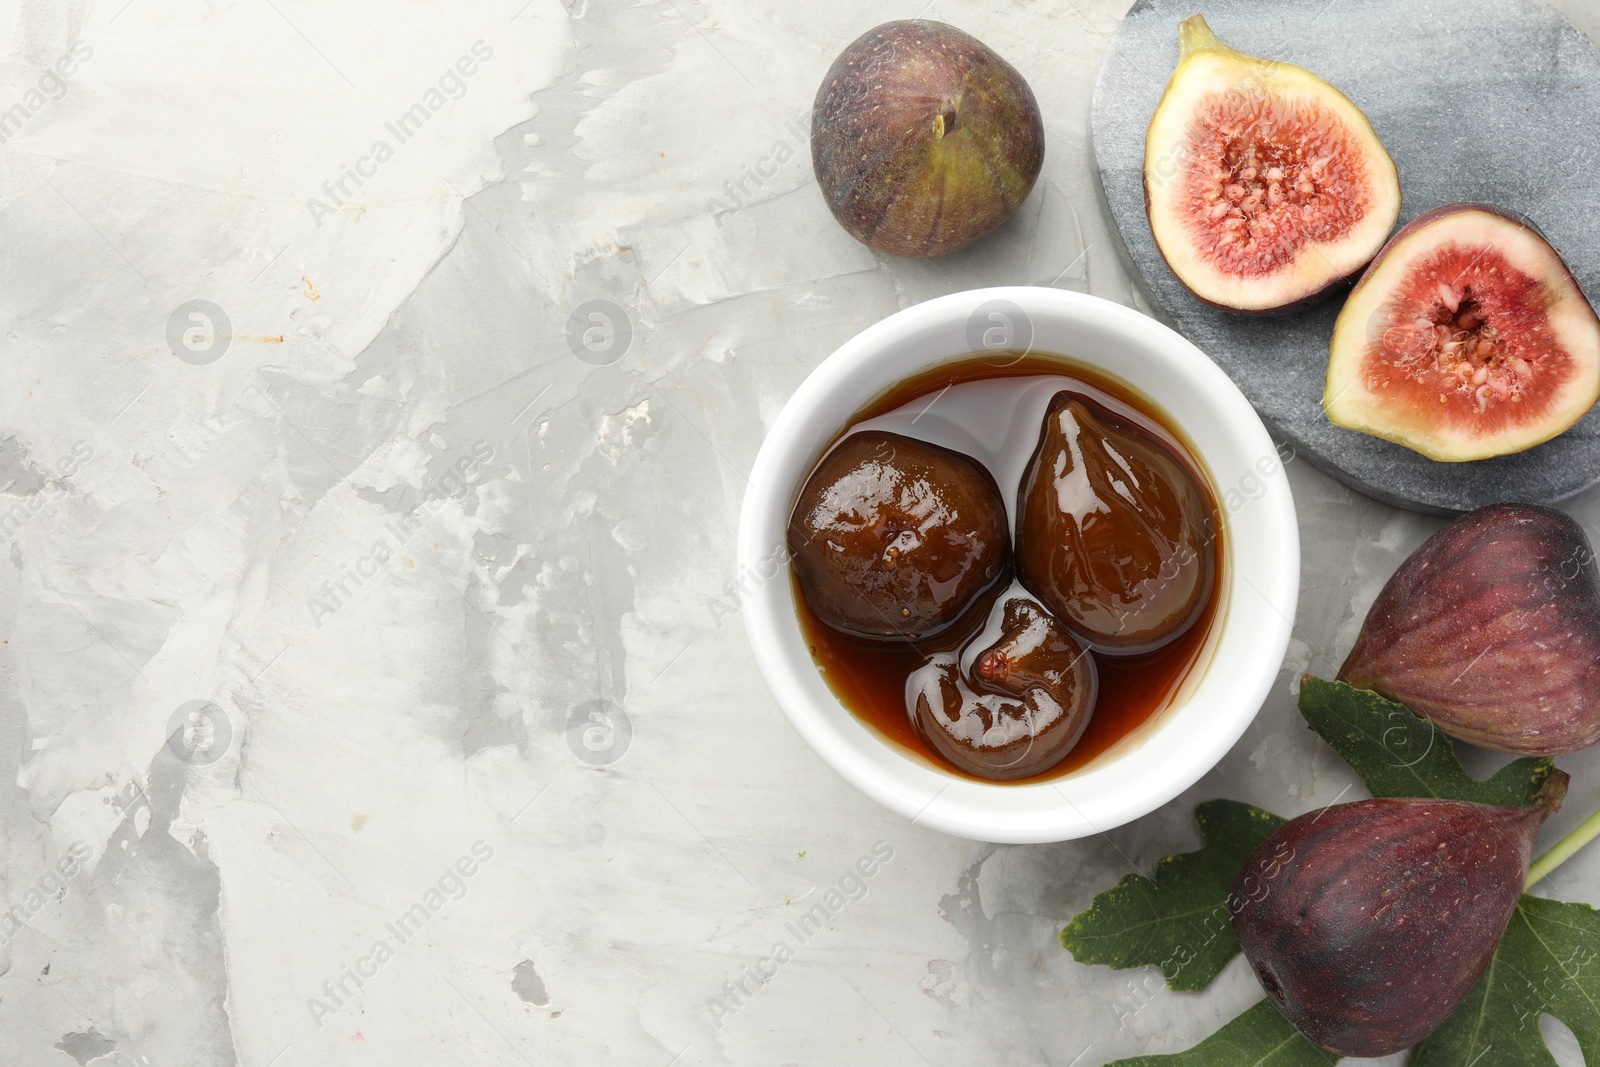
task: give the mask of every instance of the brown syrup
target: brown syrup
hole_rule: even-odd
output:
[[[1037,355],[997,357],[993,354],[956,360],[907,379],[858,410],[840,439],[864,421],[922,402],[927,403],[948,387],[985,380],[1046,376],[1059,379],[1059,388],[1078,390],[1117,410],[1124,422],[1158,442],[1183,462],[1207,496],[1216,535],[1208,546],[1216,555],[1217,579],[1196,623],[1182,635],[1154,652],[1129,657],[1093,653],[1099,675],[1099,696],[1089,724],[1075,748],[1058,764],[1036,776],[1000,783],[1010,785],[1053,780],[1080,770],[1166,709],[1200,658],[1216,622],[1225,576],[1221,513],[1213,484],[1174,425],[1152,402],[1123,383],[1066,358]],[[790,569],[803,637],[824,679],[846,708],[892,744],[949,773],[979,781],[989,781],[961,771],[935,753],[918,731],[906,709],[906,681],[931,653],[957,651],[982,632],[994,602],[1008,590],[1004,579],[936,637],[915,642],[864,639],[843,633],[821,621],[808,605]]]

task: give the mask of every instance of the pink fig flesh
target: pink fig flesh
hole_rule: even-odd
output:
[[[1600,741],[1600,574],[1587,536],[1573,519],[1554,509],[1528,504],[1499,504],[1466,514],[1438,531],[1401,565],[1373,603],[1355,644],[1339,672],[1339,680],[1404,704],[1451,736],[1487,748],[1523,754],[1550,755],[1581,750]]]
[[[1343,1056],[1377,1057],[1411,1047],[1438,1027],[1462,1002],[1489,963],[1521,895],[1538,829],[1564,796],[1567,776],[1556,770],[1536,803],[1516,809],[1433,799],[1374,799],[1331,807],[1290,820],[1260,847],[1235,881],[1233,926],[1243,950],[1269,998],[1295,1027],[1316,1043]]]
[[[1384,246],[1350,295],[1334,327],[1323,407],[1333,423],[1391,440],[1440,462],[1468,461],[1518,452],[1553,438],[1578,422],[1600,398],[1600,321],[1562,257],[1529,221],[1484,204],[1454,204],[1428,211],[1407,225]]]
[[[1401,192],[1395,165],[1367,119],[1351,100],[1315,74],[1300,67],[1238,52],[1220,40],[1197,14],[1179,24],[1179,60],[1147,129],[1143,172],[1147,214],[1156,246],[1176,277],[1199,299],[1214,306],[1255,313],[1282,310],[1310,302],[1361,269],[1379,249],[1400,215]]]

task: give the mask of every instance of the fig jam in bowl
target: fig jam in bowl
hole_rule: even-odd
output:
[[[1011,287],[952,294],[904,310],[861,332],[816,368],[785,405],[759,453],[742,510],[737,551],[747,635],[766,681],[795,730],[827,764],[864,794],[920,824],[975,840],[1010,843],[1069,840],[1126,824],[1176,797],[1217,764],[1253,720],[1282,667],[1296,605],[1300,553],[1295,511],[1279,453],[1250,405],[1224,373],[1190,342],[1145,315],[1099,298],[1047,288]],[[881,438],[934,446],[972,460],[998,490],[1013,546],[1023,532],[1033,575],[1023,588],[1016,559],[957,620],[907,642],[837,631],[818,613],[814,569],[804,572],[814,595],[802,591],[802,559],[791,548],[791,518],[821,461],[860,432],[882,452]],[[1057,605],[1044,612],[1039,570],[1041,529],[1024,504],[1035,454],[1050,467],[1041,430],[1069,400],[1079,425],[1105,425],[1100,486],[1142,503],[1155,499],[1126,489],[1152,480],[1135,455],[1142,447],[1190,472],[1208,506],[1206,542],[1183,559],[1206,556],[1209,593],[1188,611],[1189,627],[1154,650],[1107,647]],[[1042,771],[1002,782],[957,764],[963,752],[930,734],[927,697],[913,714],[917,687],[939,699],[928,672],[942,656],[952,677],[994,660],[979,648],[1019,651],[999,622],[1012,597],[1030,597],[1029,620],[1054,613],[1097,665],[1098,702],[1063,759]],[[1071,477],[1094,443],[1084,435],[1061,446],[1049,499],[1073,512]],[[1138,520],[1139,509],[1112,499],[1111,506]]]

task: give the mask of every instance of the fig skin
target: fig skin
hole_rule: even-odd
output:
[[[1190,470],[1159,441],[1123,423],[1116,415],[1083,396],[1065,390],[1051,399],[1038,443],[1019,487],[1015,558],[1019,580],[1068,629],[1100,653],[1128,655],[1153,651],[1184,633],[1201,615],[1216,579],[1215,516],[1205,491]]]
[[[1305,307],[1342,288],[1376,254],[1400,216],[1401,190],[1394,162],[1362,111],[1336,88],[1304,68],[1239,52],[1220,41],[1201,15],[1194,15],[1179,24],[1179,59],[1147,129],[1143,173],[1146,213],[1158,251],[1181,284],[1206,305],[1251,314],[1282,314]],[[1255,244],[1275,254],[1252,253],[1257,262],[1250,270],[1228,270],[1216,261],[1234,254],[1234,242],[1246,254]],[[1228,207],[1239,209],[1238,233],[1229,235],[1229,218],[1213,219],[1208,212]],[[1291,229],[1301,240],[1284,247],[1277,234]],[[1195,143],[1201,133],[1216,139],[1209,146]],[[1307,123],[1306,111],[1315,106],[1315,122]],[[1274,166],[1284,171],[1274,179],[1267,177]],[[1194,181],[1214,184],[1196,189]]]
[[[1436,532],[1395,571],[1371,607],[1352,650],[1339,671],[1339,680],[1401,702],[1451,736],[1490,749],[1520,754],[1551,755],[1578,751],[1600,742],[1600,575],[1593,550],[1581,526],[1560,511],[1533,504],[1498,504],[1467,513]]]
[[[907,680],[907,709],[930,746],[959,769],[987,780],[1007,781],[1042,773],[1060,762],[1076,744],[1090,720],[1098,693],[1098,676],[1092,656],[1039,605],[1023,597],[1009,597],[995,607],[1000,632],[994,642],[971,658],[970,668],[964,673],[954,653],[936,654]]]
[[[787,542],[801,589],[817,617],[834,628],[860,637],[917,639],[937,634],[1009,572],[1010,546],[1005,509],[993,476],[979,463],[958,452],[893,433],[863,430],[846,438],[822,459],[804,485],[788,524]]]
[[[1323,407],[1333,424],[1395,442],[1438,462],[1463,462],[1520,452],[1555,437],[1577,423],[1600,398],[1600,322],[1572,272],[1537,226],[1524,216],[1482,203],[1457,203],[1429,210],[1402,228],[1385,245],[1357,283],[1338,318],[1331,342]],[[1472,355],[1479,366],[1521,358],[1531,370],[1489,379],[1515,383],[1516,399],[1492,397],[1494,419],[1487,419],[1486,403],[1475,403],[1466,380],[1432,378],[1425,392],[1403,379],[1424,374],[1438,358],[1380,358],[1393,326],[1406,338],[1405,315],[1395,314],[1399,293],[1416,283],[1413,273],[1432,256],[1455,256],[1461,263],[1447,271],[1487,319],[1470,333],[1481,337],[1486,326],[1501,334],[1490,358]],[[1442,302],[1431,300],[1427,306],[1405,305],[1441,324],[1451,319]],[[1517,273],[1535,282],[1533,290],[1509,301]],[[1499,261],[1485,257],[1482,250],[1493,252]]]
[[[829,208],[848,233],[877,251],[904,257],[935,256],[961,249],[1001,225],[1027,197],[1043,165],[1044,133],[1036,98],[1018,71],[979,40],[952,26],[924,19],[886,22],[847,45],[825,75],[813,105],[811,139],[814,170]]]
[[[1518,809],[1433,799],[1377,799],[1337,805],[1290,820],[1261,845],[1235,881],[1231,898],[1234,931],[1267,996],[1299,1031],[1319,1045],[1343,1056],[1380,1057],[1411,1047],[1437,1028],[1460,1005],[1489,964],[1523,890],[1537,833],[1545,818],[1560,806],[1568,776],[1556,769],[1536,803]]]

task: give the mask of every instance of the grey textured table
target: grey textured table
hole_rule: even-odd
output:
[[[1216,0],[1200,6],[1219,38],[1243,51],[1301,65],[1330,81],[1366,112],[1399,168],[1404,202],[1400,224],[1433,207],[1466,200],[1497,205],[1533,219],[1566,259],[1591,299],[1600,294],[1600,59],[1589,40],[1559,13],[1530,0],[1336,0],[1328,5],[1291,0]],[[1555,502],[1600,481],[1600,408],[1563,436],[1520,454],[1466,464],[1440,464],[1398,445],[1335,426],[1321,412],[1329,340],[1344,294],[1341,290],[1310,310],[1276,317],[1249,317],[1205,306],[1187,291],[1162,261],[1146,221],[1141,177],[1145,129],[1177,57],[1177,22],[1198,10],[1193,0],[1140,0],[1117,29],[1097,79],[1092,123],[1094,152],[1107,201],[1132,266],[1160,314],[1210,354],[1241,386],[1273,431],[1291,440],[1302,455],[1347,483],[1390,503],[1446,513],[1504,500]]]
[[[1360,787],[1292,709],[1300,671],[1331,672],[1384,579],[1438,522],[1360,496],[1299,458],[1288,462],[1305,551],[1300,611],[1279,686],[1229,757],[1172,805],[1104,837],[1043,847],[998,847],[945,837],[885,812],[841,782],[800,742],[765,689],[744,639],[732,545],[745,476],[776,410],[837,344],[906,304],[993,283],[1058,285],[1142,307],[1099,201],[1087,137],[1092,81],[1127,2],[936,3],[924,13],[972,31],[1021,69],[1041,101],[1049,144],[1041,182],[1015,219],[971,250],[931,264],[877,259],[838,230],[811,177],[803,118],[828,63],[870,23],[923,8],[721,0],[693,5],[503,0],[187,5],[23,1],[7,11],[1,105],[44,88],[0,151],[0,738],[0,898],[26,925],[0,928],[0,1064],[39,1067],[529,1064],[1082,1067],[1190,1046],[1258,995],[1237,961],[1203,995],[1171,994],[1152,972],[1079,966],[1056,943],[1058,928],[1102,887],[1196,843],[1193,803],[1226,795],[1294,816]],[[1575,780],[1549,841],[1600,804],[1600,755],[1561,759]],[[1547,892],[1600,904],[1600,849],[1565,866]],[[803,943],[786,929],[835,890],[845,903]],[[93,49],[58,93],[45,76],[78,38]],[[892,852],[860,890],[839,884],[880,842]],[[232,343],[212,346],[196,299],[228,316]],[[1591,491],[1564,505],[1593,529],[1600,499]],[[387,128],[418,106],[430,117],[404,141]],[[1600,18],[1591,0],[1565,2],[1593,36]],[[175,721],[195,744],[168,747]]]

